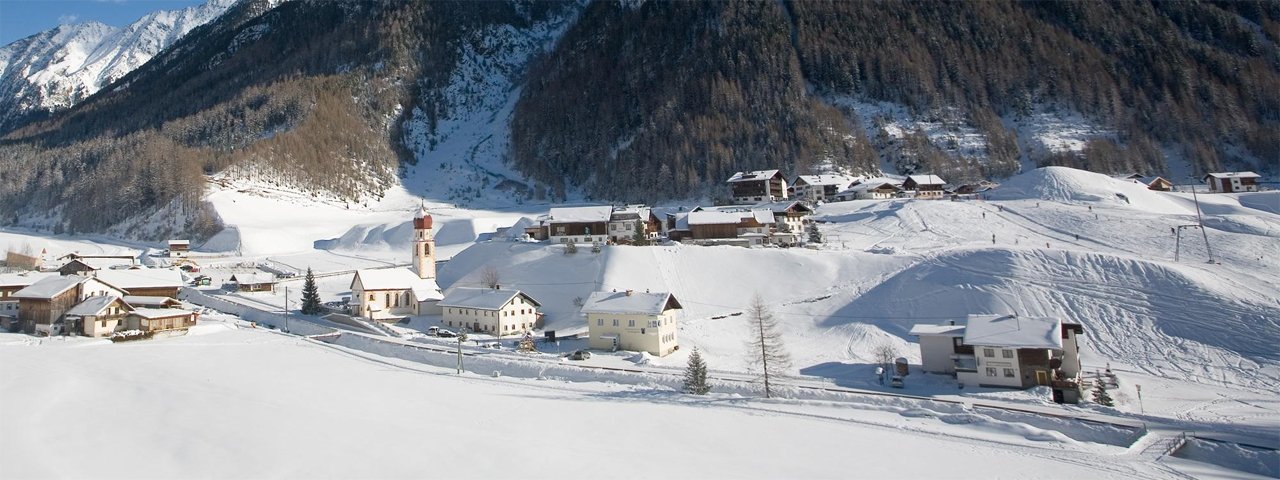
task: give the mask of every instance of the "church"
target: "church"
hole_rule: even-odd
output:
[[[432,232],[432,218],[423,205],[413,219],[412,268],[363,269],[357,271],[350,286],[352,294],[351,307],[354,315],[384,322],[395,322],[407,316],[440,314],[439,303],[443,296],[436,282],[435,244]]]

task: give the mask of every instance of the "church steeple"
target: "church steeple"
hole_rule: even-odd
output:
[[[433,220],[423,204],[419,209],[414,219],[413,269],[421,279],[435,279],[435,245],[432,233]]]

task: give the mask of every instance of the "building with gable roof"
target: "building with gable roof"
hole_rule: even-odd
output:
[[[853,179],[844,175],[824,174],[817,174],[813,175],[797,175],[790,188],[791,193],[790,198],[815,202],[825,202],[834,200],[837,194],[854,183]]]
[[[679,349],[678,336],[678,317],[683,308],[674,296],[665,292],[652,293],[628,290],[621,292],[593,292],[583,304],[582,311],[587,320],[590,348],[605,350],[622,350],[647,352],[657,356],[665,356]]]
[[[914,192],[914,197],[920,199],[936,199],[940,198],[944,195],[946,182],[938,176],[929,174],[931,175],[911,175],[903,182],[902,187],[905,190]]]
[[[439,314],[438,304],[442,296],[435,279],[435,244],[432,232],[433,224],[431,217],[423,205],[417,212],[413,221],[412,268],[365,269],[356,271],[350,287],[352,292],[351,306],[353,314],[374,320],[394,322],[411,315]]]
[[[1049,317],[1028,317],[1016,315],[985,314],[969,316],[960,324],[953,320],[940,325],[916,324],[909,333],[918,338],[921,349],[922,369],[927,372],[953,374],[960,383],[985,387],[1028,388],[1039,385],[1052,386],[1055,402],[1078,402],[1081,367],[1078,340],[1084,329],[1080,324]]]
[[[1218,172],[1206,174],[1203,178],[1211,192],[1218,193],[1251,192],[1258,191],[1257,180],[1262,176],[1250,171],[1244,172]]]
[[[500,336],[514,334],[540,327],[540,315],[537,310],[541,303],[519,290],[506,290],[499,286],[495,288],[482,288],[456,287],[447,292],[439,303],[445,325],[452,327],[467,328],[475,332],[486,333]]]
[[[737,204],[752,204],[777,201],[787,199],[788,195],[787,183],[779,169],[757,171],[737,172],[725,182],[730,184],[732,192],[733,202]]]

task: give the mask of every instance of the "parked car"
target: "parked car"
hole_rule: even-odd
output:
[[[587,351],[583,350],[578,350],[566,355],[571,360],[586,360],[591,357],[591,353]]]
[[[904,388],[904,384],[903,377],[899,375],[894,375],[890,381],[890,386],[894,388]]]
[[[439,337],[446,338],[454,338],[458,336],[457,334],[449,330],[443,329],[438,329],[435,335]]]
[[[427,328],[425,332],[424,333],[430,336],[438,336],[438,335],[440,328],[437,326],[432,326],[428,328]]]

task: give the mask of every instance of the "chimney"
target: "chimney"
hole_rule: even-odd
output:
[[[495,290],[499,290],[501,289],[501,285],[499,284],[495,284],[494,287]]]
[[[951,324],[949,325],[954,326],[956,321],[952,320],[948,322]]]
[[[626,291],[626,296],[630,296],[633,294],[633,290],[629,289],[627,290]]]

